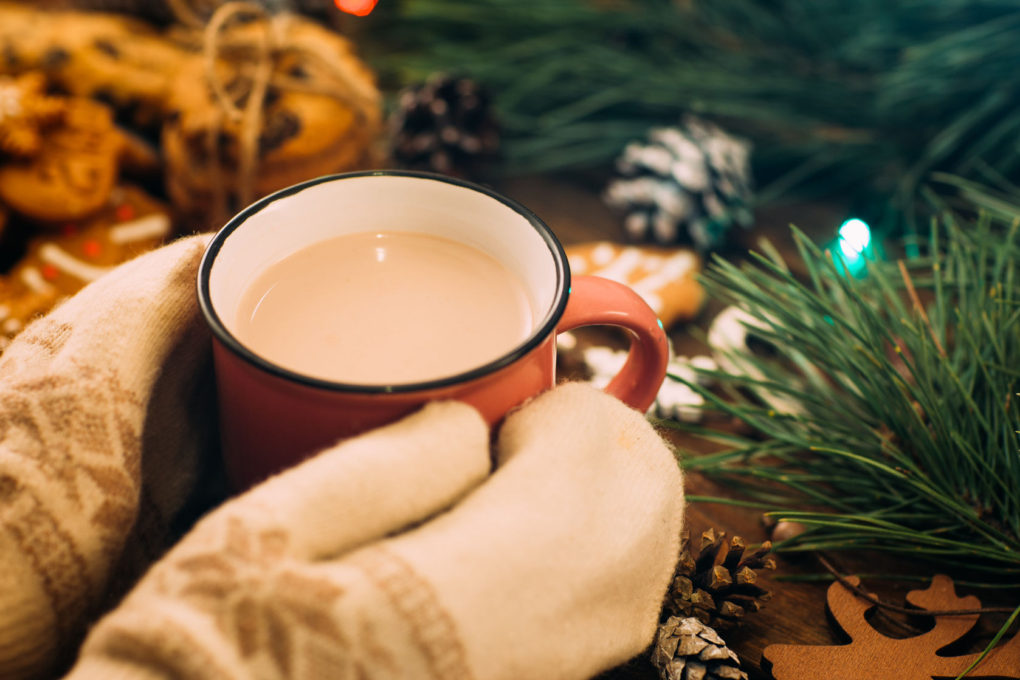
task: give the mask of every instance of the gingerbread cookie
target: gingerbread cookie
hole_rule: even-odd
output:
[[[170,219],[165,206],[135,187],[123,186],[116,189],[103,209],[86,220],[65,223],[53,234],[31,240],[26,255],[0,281],[0,338],[12,338],[32,319],[45,313],[61,300],[73,294],[114,267],[165,242],[172,232]],[[0,340],[0,347],[7,342]]]
[[[565,248],[572,274],[601,276],[628,285],[646,301],[667,328],[678,321],[687,321],[695,318],[702,307],[705,297],[703,288],[696,278],[701,268],[700,258],[692,251],[684,249],[629,246],[603,241],[575,245]]]
[[[47,132],[37,153],[31,158],[0,162],[0,199],[15,212],[37,220],[58,221],[80,219],[98,210],[108,201],[118,174],[118,159],[123,142],[115,129],[111,111],[103,105],[85,98],[64,99],[65,107],[62,123]]]

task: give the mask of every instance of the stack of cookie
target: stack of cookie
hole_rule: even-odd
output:
[[[257,197],[315,175],[369,166],[381,125],[381,99],[371,71],[355,56],[352,44],[337,33],[297,14],[268,15],[257,10],[258,3],[226,3],[206,27],[175,26],[159,30],[143,21],[122,15],[73,11],[48,11],[0,0],[0,73],[43,72],[55,88],[67,93],[106,102],[114,108],[119,122],[153,139],[162,159],[166,190],[175,208],[188,218],[218,220]]]
[[[357,58],[348,40],[300,15],[264,15],[254,3],[227,3],[246,10],[233,16],[214,17],[215,30],[176,25],[163,30],[128,16],[80,11],[46,11],[31,4],[0,1],[0,338],[10,338],[27,322],[114,265],[162,243],[174,233],[216,229],[237,209],[263,195],[320,174],[371,167],[381,124],[380,96],[371,73]]]

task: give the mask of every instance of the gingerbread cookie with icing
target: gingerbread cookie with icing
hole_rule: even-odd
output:
[[[4,346],[31,320],[46,313],[61,300],[72,295],[116,266],[164,243],[172,235],[172,223],[165,206],[135,187],[123,186],[113,190],[107,203],[99,212],[85,220],[63,223],[53,233],[30,241],[26,254],[0,281],[0,347]]]
[[[114,125],[111,109],[97,102],[83,98],[67,98],[65,104],[62,123],[47,131],[37,152],[31,157],[0,162],[0,200],[16,213],[41,221],[60,221],[81,219],[99,210],[109,199],[118,175],[120,154],[124,144]]]
[[[703,288],[696,278],[701,269],[701,260],[692,250],[684,249],[624,245],[603,241],[573,245],[565,249],[572,274],[600,276],[628,285],[646,301],[667,328],[676,322],[692,320],[703,307],[705,296]]]

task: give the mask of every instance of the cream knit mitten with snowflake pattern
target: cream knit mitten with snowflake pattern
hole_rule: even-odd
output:
[[[663,596],[676,561],[683,506],[682,480],[675,458],[642,415],[589,386],[568,383],[542,395],[508,417],[497,441],[498,468],[489,476],[489,433],[476,411],[460,403],[436,403],[403,420],[336,446],[234,499],[203,519],[91,633],[68,680],[187,678],[191,680],[399,680],[582,680],[638,654],[652,639]]]
[[[10,680],[43,675],[72,655],[87,623],[115,588],[114,576],[154,558],[168,535],[168,527],[192,487],[199,455],[210,442],[211,425],[208,336],[194,301],[195,274],[208,237],[189,238],[138,258],[95,282],[47,316],[26,328],[0,356],[0,677]]]

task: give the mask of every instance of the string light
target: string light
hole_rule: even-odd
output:
[[[846,220],[840,225],[835,244],[837,253],[836,262],[847,274],[854,276],[861,275],[866,269],[866,261],[869,256],[874,256],[871,228],[866,222],[858,218],[851,218]]]
[[[871,230],[868,224],[859,218],[851,218],[842,223],[838,231],[839,235],[839,246],[844,255],[848,257],[858,257],[865,253],[871,242]]]
[[[362,17],[369,15],[373,10],[377,4],[378,0],[334,0],[336,6],[339,10],[352,15]]]

